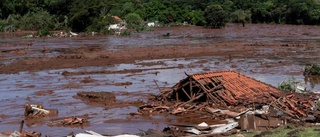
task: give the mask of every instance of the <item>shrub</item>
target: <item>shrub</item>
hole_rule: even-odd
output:
[[[135,29],[141,27],[141,24],[143,20],[141,19],[143,18],[139,17],[141,16],[135,13],[130,13],[126,15],[125,18],[126,22],[128,26],[129,27]]]
[[[151,31],[154,29],[145,25],[137,25],[135,26],[134,27],[134,28],[137,32],[142,31]]]
[[[304,75],[320,75],[320,66],[315,64],[310,65],[312,66],[306,66],[304,70]]]
[[[3,32],[4,30],[5,24],[6,26],[6,21],[4,20],[0,20],[0,32]]]
[[[131,35],[131,32],[128,30],[126,30],[122,32],[121,35],[123,36],[127,36]]]
[[[47,11],[41,10],[40,11],[34,12],[30,12],[25,15],[20,19],[19,26],[20,29],[29,30],[38,30],[42,29],[53,30],[57,22],[54,15],[50,15]]]
[[[241,23],[243,26],[244,27],[246,22],[249,22],[251,18],[251,16],[250,18],[251,14],[244,12],[246,11],[240,10],[236,10],[236,11],[230,14],[231,20],[232,22],[237,23]]]
[[[292,78],[290,78],[278,84],[278,88],[282,90],[290,92],[295,90],[295,84],[296,80],[293,76]]]
[[[44,36],[50,35],[50,33],[47,29],[41,28],[43,29],[39,29],[37,32],[37,35],[41,37]]]
[[[3,25],[3,31],[8,32],[13,32],[17,30],[19,26],[19,21],[21,17],[20,15],[10,14],[12,15],[9,15],[5,21],[5,23]]]
[[[201,26],[205,24],[206,23],[204,18],[203,11],[199,10],[194,10],[190,12],[189,13],[189,21],[192,25],[196,25]]]

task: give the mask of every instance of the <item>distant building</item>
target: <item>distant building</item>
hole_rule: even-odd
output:
[[[116,21],[120,23],[124,21],[119,17],[117,16],[112,16],[112,18],[116,20]]]

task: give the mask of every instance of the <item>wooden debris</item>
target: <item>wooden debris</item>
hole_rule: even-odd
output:
[[[307,94],[295,93],[287,93],[269,85],[248,77],[242,74],[232,71],[219,71],[215,72],[189,75],[171,88],[171,90],[162,91],[155,82],[161,94],[152,99],[153,103],[145,105],[139,107],[138,112],[140,114],[151,113],[168,113],[176,115],[182,115],[189,113],[194,113],[194,115],[208,118],[222,120],[229,117],[237,121],[233,121],[215,128],[209,126],[212,131],[206,131],[207,127],[201,127],[193,126],[193,128],[188,127],[183,131],[193,134],[204,136],[211,136],[214,134],[223,134],[236,133],[231,130],[240,124],[242,130],[254,129],[252,130],[269,129],[285,125],[291,116],[292,121],[312,120],[315,122],[320,122],[320,113],[316,108],[315,110],[316,105],[315,101],[319,100],[319,96],[311,93]],[[316,114],[311,118],[310,114]]]

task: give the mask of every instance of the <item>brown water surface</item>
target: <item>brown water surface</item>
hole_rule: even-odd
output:
[[[141,105],[141,101],[146,101],[149,93],[158,94],[158,89],[154,82],[154,79],[161,88],[172,86],[180,80],[186,77],[185,73],[191,74],[203,72],[222,70],[234,70],[274,86],[287,78],[293,77],[304,81],[303,70],[306,65],[320,62],[320,26],[311,26],[248,24],[245,28],[235,24],[229,24],[225,29],[211,29],[193,26],[185,27],[156,28],[154,31],[134,33],[129,36],[87,36],[68,38],[22,38],[27,32],[22,34],[16,33],[16,35],[4,33],[0,34],[0,114],[0,132],[19,129],[19,121],[24,120],[24,105],[29,104],[42,104],[44,108],[56,109],[60,112],[57,116],[26,120],[24,130],[34,130],[50,136],[64,136],[72,131],[76,133],[91,130],[101,133],[110,134],[134,133],[151,128],[160,130],[171,124],[198,124],[205,121],[200,119],[187,120],[183,117],[192,117],[188,116],[157,115],[151,116],[132,116],[128,114],[137,111],[137,106]],[[117,101],[109,104],[95,103],[82,100],[76,97],[77,92],[104,91],[115,93]],[[46,125],[51,121],[73,116],[82,116],[88,114],[90,124],[83,127],[51,127]],[[306,79],[307,89],[317,93],[320,89],[319,79]]]

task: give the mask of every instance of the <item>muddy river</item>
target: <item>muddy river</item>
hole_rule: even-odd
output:
[[[319,79],[311,79],[303,77],[303,70],[306,65],[320,62],[320,26],[270,25],[258,25],[250,24],[245,27],[235,24],[229,24],[225,29],[209,29],[201,27],[187,26],[164,28],[157,28],[153,31],[133,33],[129,36],[93,36],[89,35],[69,38],[22,38],[23,34],[13,34],[1,33],[0,45],[0,132],[18,130],[21,120],[24,120],[24,105],[29,104],[42,104],[45,108],[58,110],[58,115],[34,119],[25,119],[24,130],[42,132],[43,135],[54,136],[64,136],[71,132],[78,133],[87,130],[92,130],[100,133],[109,134],[136,133],[141,130],[154,129],[162,130],[166,126],[186,122],[177,117],[169,115],[137,116],[131,116],[130,112],[137,112],[137,105],[131,102],[140,101],[146,101],[150,93],[155,94],[159,92],[156,82],[161,88],[169,88],[186,77],[185,73],[190,74],[222,70],[233,70],[249,76],[271,85],[276,86],[285,79],[293,77],[304,82],[308,90],[315,92],[320,92]],[[117,101],[112,105],[86,102],[76,97],[77,92],[104,91],[115,93]],[[68,127],[48,126],[48,122],[68,117],[88,115],[89,125]],[[203,121],[194,120],[195,125]]]

